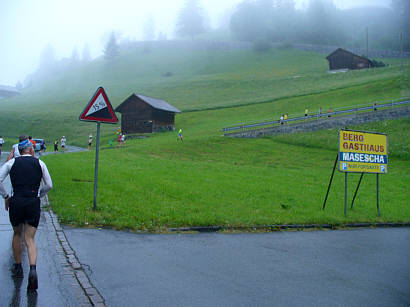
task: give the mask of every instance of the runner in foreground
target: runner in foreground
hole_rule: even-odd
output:
[[[30,267],[28,278],[28,290],[36,290],[38,287],[38,279],[36,270],[37,254],[37,247],[34,239],[40,218],[40,197],[44,196],[52,187],[52,181],[45,163],[34,156],[34,151],[32,143],[27,139],[17,144],[21,155],[20,157],[13,158],[4,164],[0,169],[0,194],[5,198],[5,209],[9,211],[9,215],[10,221],[13,227],[13,236],[12,245],[15,262],[12,268],[12,275],[16,278],[23,278],[22,257],[22,235],[24,230],[24,238],[27,249]],[[13,193],[12,197],[6,192],[2,183],[7,176],[10,175]],[[40,183],[43,178],[44,185],[40,190]]]

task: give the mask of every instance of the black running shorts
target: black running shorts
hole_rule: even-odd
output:
[[[13,227],[16,227],[22,223],[26,223],[33,227],[37,228],[39,223],[40,217],[40,198],[36,197],[29,198],[12,196],[9,201],[9,215],[10,221]]]

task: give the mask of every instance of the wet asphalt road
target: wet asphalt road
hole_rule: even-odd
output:
[[[28,262],[26,249],[24,248],[22,261],[24,273],[24,279],[12,279],[10,269],[14,261],[11,247],[12,233],[12,228],[9,222],[8,212],[4,210],[4,202],[2,197],[0,197],[0,306],[43,306],[47,307],[82,306],[84,301],[83,295],[78,286],[73,287],[73,282],[72,275],[67,272],[64,265],[66,262],[58,243],[53,227],[46,221],[44,214],[42,214],[36,237],[36,241],[38,248],[37,270],[39,278],[39,290],[35,293],[27,293],[27,278],[29,266]],[[10,189],[10,183],[8,177],[3,183]],[[3,153],[0,165],[5,159]]]
[[[175,234],[163,235],[141,234],[95,229],[77,229],[65,227],[66,236],[84,267],[88,267],[88,273],[92,282],[104,296],[107,306],[410,306],[410,228],[366,229],[335,231],[283,232],[260,234]],[[16,285],[10,276],[9,269],[13,261],[10,244],[12,233],[5,210],[0,211],[0,306],[81,306],[77,294],[66,277],[64,267],[59,260],[65,257],[56,248],[56,239],[52,229],[42,218],[37,236],[39,251],[38,267],[40,288],[37,296],[28,296],[26,292],[27,279]],[[27,258],[25,253],[23,265],[27,271]],[[0,199],[1,210],[5,206]]]
[[[364,229],[334,231],[284,232],[257,234],[167,234],[163,235],[141,234],[95,229],[77,229],[65,227],[65,233],[81,262],[89,265],[89,277],[104,297],[108,306],[410,306],[410,228]]]

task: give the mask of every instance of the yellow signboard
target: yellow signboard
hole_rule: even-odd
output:
[[[387,173],[388,167],[388,139],[386,134],[349,130],[339,130],[339,171],[344,172],[378,173]]]

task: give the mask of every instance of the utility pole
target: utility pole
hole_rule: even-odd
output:
[[[368,27],[366,27],[366,57],[368,58],[369,57],[368,46]]]
[[[401,49],[400,53],[401,63],[401,69],[402,73],[404,71],[403,56],[403,32],[401,32],[400,35],[400,41]]]

